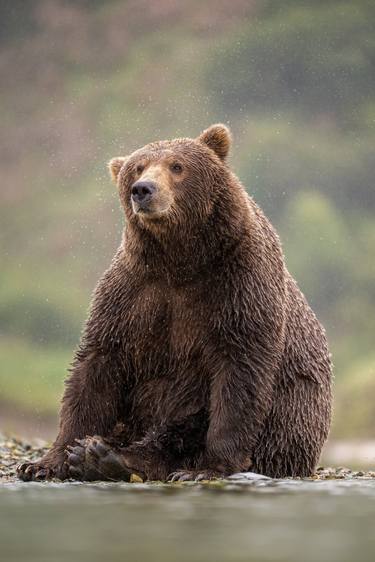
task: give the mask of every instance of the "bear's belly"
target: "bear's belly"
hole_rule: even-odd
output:
[[[204,349],[207,330],[201,308],[195,307],[190,292],[165,291],[153,286],[139,294],[134,308],[141,311],[137,316],[132,318],[127,337],[127,350],[130,355],[134,372],[134,382],[131,394],[131,418],[137,426],[141,424],[144,430],[153,425],[182,419],[197,412],[208,404],[209,375],[204,364]]]
[[[131,397],[131,419],[134,424],[141,432],[145,432],[152,427],[167,423],[172,424],[191,416],[208,407],[208,379],[203,379],[198,375],[187,377],[186,372],[181,375],[174,378],[160,378],[139,383],[133,390]]]

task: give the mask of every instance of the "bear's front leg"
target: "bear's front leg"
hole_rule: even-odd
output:
[[[41,460],[34,463],[24,463],[17,468],[17,473],[20,479],[26,481],[37,481],[55,478],[63,480],[70,476],[68,470],[65,453],[67,446],[75,444],[75,439],[99,433],[104,436],[108,435],[118,420],[122,402],[123,390],[121,382],[115,374],[119,372],[119,367],[116,363],[116,356],[104,355],[82,348],[77,355],[71,376],[67,382],[61,409],[59,434],[51,449]]]
[[[202,464],[202,468],[226,476],[234,473],[250,470],[252,463],[252,456],[268,415],[271,411],[277,370],[276,355],[269,353],[265,345],[261,350],[257,350],[257,355],[263,359],[258,361],[251,352],[247,357],[237,352],[236,356],[238,360],[231,365],[227,360],[223,361],[221,367],[213,378],[211,386],[209,426],[207,436],[205,457]]]

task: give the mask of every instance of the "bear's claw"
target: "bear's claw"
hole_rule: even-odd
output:
[[[208,480],[213,480],[223,478],[223,474],[213,470],[183,470],[179,471],[176,471],[172,473],[167,477],[167,481],[172,482],[178,482],[193,481],[198,482]]]
[[[36,481],[42,481],[49,480],[55,478],[64,479],[66,476],[66,468],[65,463],[60,464],[56,464],[56,467],[48,466],[43,464],[43,459],[39,462],[33,463],[26,463],[20,464],[17,468],[17,474],[19,478],[25,482]]]

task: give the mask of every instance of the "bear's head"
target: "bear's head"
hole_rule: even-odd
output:
[[[184,138],[151,143],[125,157],[115,157],[109,163],[109,169],[112,177],[118,186],[121,200],[127,219],[131,223],[150,230],[162,230],[165,225],[181,226],[182,223],[187,224],[201,223],[206,221],[221,193],[230,173],[225,161],[231,144],[231,133],[225,125],[217,124],[208,128],[195,139]]]

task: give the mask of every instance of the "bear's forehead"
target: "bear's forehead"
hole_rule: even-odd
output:
[[[193,152],[195,153],[198,149],[197,144],[194,140],[186,138],[177,139],[160,141],[150,143],[135,151],[132,156],[136,158],[146,158],[154,160],[174,156],[187,156]]]

